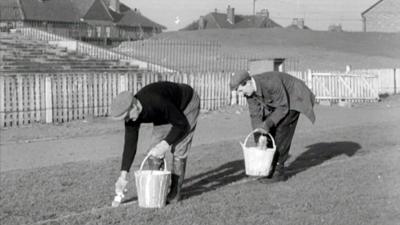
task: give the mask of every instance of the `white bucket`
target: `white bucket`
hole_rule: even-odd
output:
[[[138,171],[135,171],[135,179],[138,199],[139,207],[146,208],[160,208],[165,206],[170,183],[171,173],[170,171],[167,171],[167,166],[164,158],[164,171],[154,170],[142,170],[144,163],[150,155],[147,155],[143,161]]]
[[[242,147],[244,156],[245,166],[245,173],[250,176],[268,176],[270,172],[271,168],[272,161],[276,150],[275,142],[272,136],[268,132],[268,136],[272,139],[272,148],[269,148],[262,150],[257,147],[246,147],[247,142],[249,138],[252,134],[256,132],[254,129],[245,139],[244,143],[240,143]]]

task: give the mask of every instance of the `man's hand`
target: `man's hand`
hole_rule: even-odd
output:
[[[151,156],[162,159],[163,158],[165,157],[165,153],[169,150],[170,150],[171,146],[164,140],[163,140],[151,149],[149,153]]]
[[[115,191],[116,195],[121,196],[122,198],[124,197],[124,193],[126,193],[127,192],[126,187],[128,183],[128,180],[127,182],[126,178],[120,176],[115,184]]]
[[[266,131],[266,135],[267,134],[270,132],[271,128],[275,127],[275,125],[273,121],[269,119],[268,119],[264,121],[264,130]]]
[[[112,202],[111,206],[114,207],[118,207],[124,197],[124,195],[127,191],[126,186],[128,182],[126,179],[126,171],[121,171],[121,176],[120,176],[115,184],[115,192],[116,194],[113,201]]]

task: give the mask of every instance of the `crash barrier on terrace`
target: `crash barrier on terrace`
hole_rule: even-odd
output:
[[[15,71],[44,71],[46,72],[56,70],[86,70],[126,69],[130,69],[137,70],[138,68],[117,60],[96,59],[85,54],[79,54],[74,51],[69,51],[64,47],[59,47],[49,44],[45,41],[41,40],[31,39],[23,35],[10,33],[0,35],[0,70],[17,72]]]
[[[150,83],[162,80],[189,84],[198,92],[201,98],[201,109],[206,110],[215,110],[227,105],[230,103],[230,92],[228,84],[230,77],[230,73],[199,73],[195,74],[179,73],[162,73],[134,71],[77,72],[69,71],[58,71],[60,72],[44,73],[25,72],[23,73],[0,72],[0,127],[6,127],[19,126],[38,122],[41,123],[60,123],[75,120],[84,119],[89,116],[97,117],[108,116],[112,100],[116,95],[122,91],[128,90],[135,93],[142,87]]]
[[[124,42],[113,50],[125,54],[137,59],[150,62],[154,64],[162,65],[166,68],[172,69],[176,71],[189,72],[230,71],[234,71],[240,69],[248,68],[248,58],[244,57],[236,56],[234,54],[228,55],[224,55],[221,51],[221,44],[217,41],[209,41],[205,40],[201,41],[195,40],[181,40],[159,39],[155,40],[152,39],[148,40],[143,40]],[[152,70],[156,69],[150,68]]]
[[[22,27],[17,30],[27,36],[33,39],[43,40],[63,46],[80,54],[88,55],[98,59],[117,60],[121,60],[140,67],[140,68],[158,72],[183,72],[187,73],[198,72],[230,72],[249,68],[249,62],[268,59],[271,57],[263,53],[239,52],[224,49],[219,41],[203,40],[161,39],[153,39],[130,41],[122,42],[118,47],[105,49],[103,46],[98,46],[74,39],[57,34],[37,28],[29,27]],[[286,70],[298,70],[299,62],[297,58],[285,58],[285,66]]]
[[[84,42],[72,39],[42,30],[29,27],[22,27],[18,28],[18,32],[27,37],[38,40],[46,41],[50,44],[56,45],[67,49],[71,51],[74,51],[78,54],[87,55],[97,59],[110,60],[120,60],[130,64],[135,65],[143,69],[148,67],[148,63],[142,61],[136,60],[133,58],[124,54],[117,52],[111,49],[101,48],[101,47]],[[153,67],[157,68],[155,64]]]
[[[17,30],[23,35],[35,39],[49,42],[50,44],[55,43],[68,49],[69,50],[77,51],[77,53],[84,54],[100,59],[114,60],[119,59],[129,59],[129,57],[108,49],[103,48],[87,43],[68,38],[63,36],[45,31],[38,29],[27,27],[22,27]]]
[[[170,68],[171,70],[183,72],[231,72],[239,70],[246,70],[250,68],[250,62],[255,61],[271,60],[271,57],[264,53],[255,53],[251,51],[247,52],[241,52],[223,47],[219,41],[211,40],[193,40],[171,39],[150,39],[144,40],[122,42],[118,47],[113,49],[116,51],[140,60],[150,62],[155,65],[161,65],[165,68]],[[294,57],[287,57],[284,63],[286,69],[297,70],[299,65],[299,60]],[[153,71],[163,71],[154,69],[149,67]]]

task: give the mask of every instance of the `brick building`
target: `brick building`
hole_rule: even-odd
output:
[[[140,13],[138,9],[132,9],[118,0],[0,0],[0,27],[16,28],[17,27],[33,27],[55,33],[60,35],[83,40],[88,42],[100,40],[109,43],[130,40],[142,39],[151,36],[156,33],[160,33],[165,27],[149,19]]]
[[[380,0],[370,7],[361,14],[363,22],[363,32],[400,32],[400,0]]]
[[[291,29],[300,30],[312,30],[309,27],[305,25],[304,18],[293,18],[292,22],[293,23],[285,28]]]
[[[254,15],[239,15],[235,14],[235,8],[228,6],[225,13],[218,12],[217,9],[215,11],[203,16],[200,16],[200,18],[182,29],[180,30],[192,30],[215,29],[226,29],[249,28],[266,28],[283,27],[278,24],[269,17],[269,13],[267,9],[264,9]]]

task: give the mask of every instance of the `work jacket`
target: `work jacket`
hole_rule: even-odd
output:
[[[289,110],[294,110],[304,114],[313,124],[315,121],[315,116],[313,108],[315,100],[315,97],[311,90],[307,87],[303,81],[286,73],[273,71],[275,72],[266,72],[252,76],[255,82],[256,88],[256,92],[251,96],[247,98],[251,120],[253,128],[270,128],[279,124],[280,121],[288,114]]]

